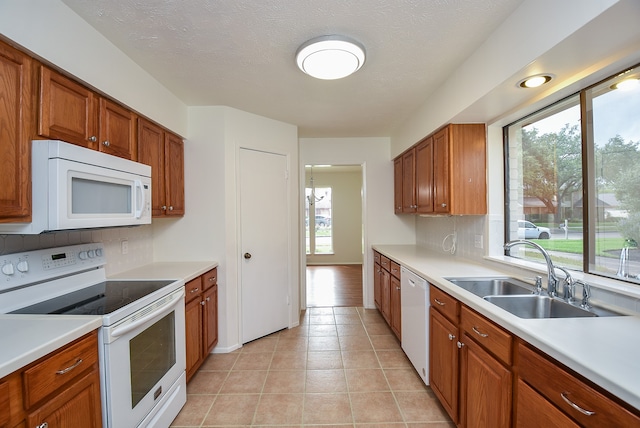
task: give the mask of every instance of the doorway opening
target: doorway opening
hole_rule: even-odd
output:
[[[363,306],[363,216],[362,212],[363,178],[363,169],[361,165],[305,165],[305,195],[304,202],[306,262],[306,307],[333,306]]]

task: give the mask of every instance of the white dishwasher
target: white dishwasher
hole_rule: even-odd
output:
[[[425,384],[429,385],[428,338],[429,330],[428,326],[429,320],[429,290],[427,281],[408,269],[401,267],[401,310],[402,348],[415,368]]]

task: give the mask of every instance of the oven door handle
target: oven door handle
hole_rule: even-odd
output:
[[[184,290],[180,290],[180,293],[175,293],[165,302],[164,302],[157,307],[150,313],[121,327],[116,327],[110,334],[111,337],[119,337],[154,319],[161,317],[173,311],[175,306],[179,304],[183,304],[184,294]]]

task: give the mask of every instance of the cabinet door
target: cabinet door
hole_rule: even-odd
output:
[[[202,360],[203,351],[203,318],[202,299],[197,298],[186,304],[185,309],[186,341],[186,374],[188,380],[195,374]]]
[[[430,213],[434,211],[433,192],[433,165],[434,161],[433,154],[433,138],[429,137],[416,147],[416,166],[415,170],[416,178],[416,198],[417,212],[424,213]]]
[[[84,377],[58,394],[52,399],[36,410],[27,415],[27,426],[32,427],[46,426],[50,428],[84,427],[89,428],[100,428],[102,424],[99,371],[95,370],[89,373]]]
[[[0,221],[30,222],[31,218],[31,190],[30,148],[35,116],[33,102],[35,87],[31,58],[0,41],[0,101],[0,151],[2,155],[2,166],[0,170]]]
[[[160,216],[164,214],[163,206],[166,207],[164,169],[165,162],[164,141],[164,131],[158,126],[144,119],[140,118],[138,121],[138,161],[152,167],[152,216]]]
[[[381,311],[381,301],[382,289],[381,291],[382,283],[381,285],[382,279],[382,270],[381,266],[376,262],[374,265],[374,302],[377,308]]]
[[[394,160],[394,210],[395,214],[402,213],[403,199],[403,164],[402,157],[399,157]]]
[[[434,203],[433,210],[437,213],[448,213],[450,209],[449,166],[449,128],[444,128],[433,136],[433,152],[434,164],[433,179],[434,183],[433,188],[434,193],[433,198]]]
[[[204,347],[203,358],[205,359],[217,343],[218,339],[218,328],[217,305],[217,284],[204,293],[204,318],[203,322],[204,332]]]
[[[403,202],[402,207],[402,211],[406,213],[415,212],[416,210],[415,181],[415,150],[411,149],[402,155],[402,198]]]
[[[457,346],[458,336],[458,328],[431,306],[430,311],[429,336],[429,379],[431,388],[442,404],[454,423],[458,423],[458,381],[459,367],[458,363],[459,355],[459,351]]]
[[[387,270],[383,269],[381,271],[381,295],[380,299],[381,305],[381,311],[384,318],[390,325],[390,309],[391,311],[390,302],[390,290],[391,282],[390,284],[391,276]]]
[[[165,187],[167,207],[166,215],[172,215],[177,216],[184,215],[185,210],[184,199],[184,143],[180,138],[170,133],[165,133]]]
[[[136,160],[137,153],[136,152],[135,114],[129,110],[115,103],[101,97],[99,104],[100,106],[100,119],[99,150],[105,153],[132,160]]]
[[[93,92],[79,84],[46,67],[41,66],[40,85],[40,103],[38,127],[39,135],[47,138],[58,139],[93,149],[97,149],[97,132],[98,110],[97,97]]]
[[[390,325],[392,330],[400,341],[401,339],[401,284],[400,280],[396,277],[392,275],[390,279],[390,316],[391,320]]]
[[[511,426],[512,395],[512,373],[492,356],[465,334],[463,342],[461,367],[460,414],[461,425],[482,428],[507,428]]]

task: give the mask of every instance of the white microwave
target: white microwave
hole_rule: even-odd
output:
[[[142,225],[151,223],[151,167],[146,165],[64,142],[52,140],[33,140],[32,145],[32,223],[0,223],[0,234],[37,234],[48,231]]]

